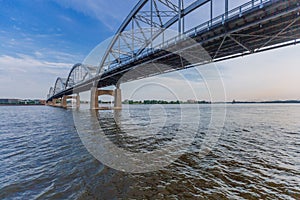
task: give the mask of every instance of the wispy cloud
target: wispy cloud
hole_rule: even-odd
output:
[[[83,54],[75,53],[70,53],[62,51],[52,50],[54,49],[43,48],[39,48],[41,49],[37,49],[33,52],[32,56],[39,59],[47,60],[51,60],[56,62],[69,63],[74,63],[72,64],[78,63],[83,61],[84,57],[84,55]]]
[[[42,60],[51,60],[57,62],[71,63],[75,63],[82,62],[85,55],[79,50],[69,47],[67,42],[58,40],[56,42],[55,37],[58,37],[58,34],[32,34],[24,33],[22,36],[12,37],[8,34],[0,34],[0,40],[4,42],[1,43],[0,55],[8,55],[16,58],[23,57],[19,55],[25,54],[28,56]],[[50,41],[48,45],[43,44],[44,42],[40,39]],[[53,46],[54,43],[57,46]],[[61,45],[61,47],[58,51],[58,49]]]
[[[72,64],[73,63],[69,63],[53,62],[44,60],[40,60],[28,55],[20,54],[19,53],[17,57],[16,57],[5,55],[1,55],[0,58],[0,70],[4,70],[12,75],[15,73],[23,72],[24,73],[30,72],[31,73],[39,72],[48,73],[56,75],[61,75],[62,72],[66,72],[67,71],[71,68]]]
[[[1,55],[0,58],[0,97],[24,98],[35,97],[40,98],[44,98],[50,86],[52,86],[55,80],[59,76],[67,76],[69,71],[73,64],[72,63],[56,62],[49,60],[38,59],[30,55],[18,54],[17,56]]]
[[[53,0],[56,2],[60,5],[61,5],[67,8],[70,8],[85,15],[96,19],[99,20],[107,27],[112,31],[116,30],[125,17],[129,14],[130,11],[133,7],[138,1],[138,0],[129,1],[117,0],[108,0],[110,1],[104,0],[101,1],[89,0],[84,1],[80,0]],[[117,6],[112,6],[115,5]]]

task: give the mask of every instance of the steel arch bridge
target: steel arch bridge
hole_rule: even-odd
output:
[[[118,88],[120,83],[156,75],[193,66],[210,62],[215,62],[269,50],[300,43],[300,0],[241,0],[242,4],[233,8],[229,7],[237,0],[140,0],[125,19],[110,42],[98,66],[90,66],[82,64],[74,64],[67,78],[57,78],[54,87],[50,88],[47,98],[47,102],[72,94],[90,90],[95,92],[91,95],[91,102],[98,101],[98,88],[114,85]],[[203,59],[191,59],[203,55],[198,48],[194,47],[196,42],[208,55]],[[134,73],[120,82],[121,77],[133,68],[139,73]],[[179,55],[183,54],[185,49],[188,53],[184,53],[190,57],[189,62],[184,62]],[[155,66],[154,62],[171,66],[172,69]],[[222,13],[215,14],[216,7],[222,7]],[[116,91],[110,93],[119,99],[120,94]],[[92,107],[97,108],[97,104]]]

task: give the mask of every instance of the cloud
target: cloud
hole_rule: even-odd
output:
[[[47,59],[56,59],[54,58],[63,54],[63,52],[62,52],[54,51],[48,48],[44,48],[45,44],[41,49],[40,44],[41,42],[42,44],[42,37],[44,41],[45,40],[50,41],[49,43],[59,43],[57,42],[53,42],[57,40],[55,40],[56,35],[54,34],[38,34],[20,33],[17,35],[14,33],[9,33],[9,32],[4,34],[0,34],[0,40],[3,41],[0,45],[4,48],[0,49],[0,55],[12,55],[14,56],[18,55],[16,54],[21,52],[32,53],[32,56],[44,58],[47,57]],[[61,58],[65,58],[69,58],[71,54],[70,53],[67,57],[66,55],[61,56]],[[75,55],[72,57],[75,58]],[[62,51],[62,47],[61,50]]]
[[[83,61],[84,55],[75,52],[71,53],[60,51],[55,50],[46,48],[42,48],[38,49],[33,52],[32,56],[41,60],[50,60],[61,63],[74,63],[72,64],[78,63]]]
[[[28,55],[20,54],[18,54],[18,57],[16,57],[5,55],[1,55],[0,58],[0,69],[4,70],[8,73],[27,72],[43,71],[48,72],[54,74],[61,73],[61,71],[64,71],[68,69],[73,65],[69,63],[67,63],[51,62],[43,60],[39,60],[32,57]],[[58,71],[56,70],[52,70],[54,69],[58,69]]]
[[[67,75],[73,64],[72,63],[56,62],[45,60],[35,58],[29,55],[20,54],[16,56],[2,55],[0,57],[0,97],[23,98],[44,98],[47,93],[49,88],[54,84],[55,79],[59,76],[63,77]]]
[[[70,47],[69,43],[62,40],[55,40],[57,35],[53,34],[34,34],[22,33],[21,36],[16,36],[16,38],[12,37],[10,33],[0,34],[0,40],[2,41],[0,51],[0,55],[8,55],[16,58],[23,57],[19,55],[26,54],[32,57],[38,58],[44,60],[52,60],[58,62],[73,63],[82,62],[84,55],[80,50]],[[45,45],[42,43],[46,43],[43,41],[45,40],[50,44]]]
[[[129,14],[130,11],[138,1],[137,0],[131,1],[109,0],[110,1],[102,0],[103,1],[88,0],[84,1],[80,0],[53,0],[57,3],[62,6],[66,8],[70,8],[85,15],[96,19],[100,21],[107,27],[112,31],[116,30],[125,17]],[[113,6],[113,5],[117,5],[118,6]]]

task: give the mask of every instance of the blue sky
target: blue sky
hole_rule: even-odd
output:
[[[49,88],[53,85],[57,76],[66,76],[73,64],[81,62],[95,46],[113,35],[129,12],[138,1],[133,0],[19,0],[0,0],[0,98],[45,98]],[[299,45],[276,50],[223,62],[215,64],[222,76],[227,99],[256,100],[283,99],[300,99],[300,93],[299,89],[300,81],[299,77],[300,49]],[[166,98],[163,91],[159,92],[156,88],[153,92],[141,93],[138,98]],[[169,74],[166,78],[145,80],[144,82],[159,81],[173,83],[175,75]],[[130,89],[142,82],[133,82],[124,86],[129,92],[123,92],[123,98],[130,98]],[[210,98],[202,93],[203,84],[194,87],[200,91],[196,98],[203,99]],[[177,92],[181,99],[195,98],[179,89]],[[191,84],[198,84],[194,79]],[[193,71],[185,71],[187,75]],[[202,67],[201,70],[205,69],[208,67]],[[235,5],[237,1],[233,1]]]
[[[124,1],[114,1],[122,7],[120,8],[111,6],[113,1],[93,1],[35,0],[0,0],[0,97],[18,98],[28,98],[32,97],[41,98],[45,98],[49,87],[53,84],[57,76],[67,76],[68,71],[74,63],[82,62],[85,57],[97,44],[113,35],[127,13],[134,5],[136,1],[131,1],[124,3]],[[20,84],[25,87],[21,89]]]

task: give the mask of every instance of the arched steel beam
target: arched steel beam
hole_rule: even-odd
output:
[[[93,74],[96,73],[96,68],[91,66],[80,63],[78,63],[74,65],[73,66],[70,71],[66,80],[66,87],[64,88],[68,88],[69,86],[69,85],[73,71],[76,69],[80,67],[84,68],[86,72],[87,72],[89,77],[87,78],[91,78],[95,75]]]
[[[166,22],[162,24],[157,27],[157,23],[154,27],[154,23],[151,16],[152,25],[148,24],[152,27],[161,29],[154,34],[149,39],[145,38],[145,43],[142,47],[138,49],[137,53],[131,56],[137,56],[143,52],[147,46],[149,46],[153,40],[163,33],[165,29],[167,29],[177,22],[181,21],[181,18],[187,15],[196,9],[209,2],[212,0],[196,0],[189,5],[185,9],[180,1],[182,0],[178,0],[178,3],[177,12],[179,12]],[[142,10],[146,3],[150,1],[152,8],[152,4],[156,4],[154,0],[140,0],[126,18],[117,31],[115,35],[106,50],[98,67],[97,75],[102,72],[102,68],[106,65],[108,57],[111,53],[116,59],[118,61],[122,60],[120,55],[117,59],[114,53],[113,48],[120,37],[121,33],[125,31],[126,27],[131,23],[134,24],[133,20],[137,19],[136,18],[138,13]],[[156,0],[159,2],[166,5],[166,4],[171,3],[170,0]],[[163,11],[158,11],[156,6],[157,17],[162,18],[158,14]],[[173,11],[176,12],[175,6],[171,6]],[[120,50],[119,48],[119,53],[126,55]],[[134,51],[134,48],[131,48],[128,44],[128,47]],[[151,13],[155,12],[151,9]],[[128,51],[127,54],[131,54]],[[137,22],[137,26],[139,26],[138,24]],[[121,39],[124,40],[124,38]]]
[[[50,93],[48,93],[50,97],[53,96],[53,87],[50,87],[49,92]]]
[[[66,78],[64,78],[58,77],[55,82],[53,94],[55,95],[57,93],[65,89],[66,83]],[[59,83],[61,87],[62,88],[59,88],[61,90],[58,90],[58,85]]]
[[[53,96],[53,87],[50,87],[49,91],[47,95],[47,99],[48,99]]]
[[[148,1],[149,0],[140,0],[135,6],[133,9],[125,19],[123,23],[121,25],[112,39],[112,40],[109,45],[105,53],[102,58],[97,74],[99,74],[104,63],[110,51],[117,40],[120,33],[124,31],[126,27],[131,21],[134,15],[135,16],[138,12]]]

